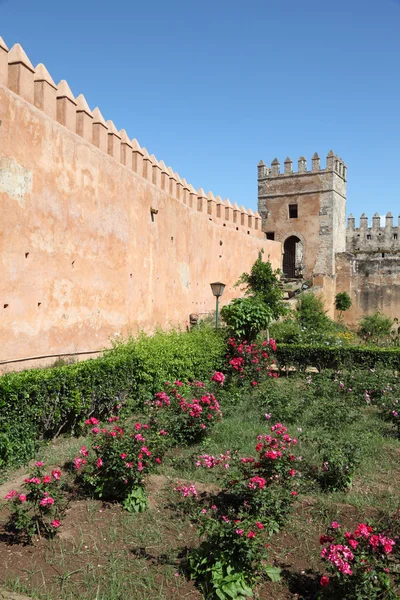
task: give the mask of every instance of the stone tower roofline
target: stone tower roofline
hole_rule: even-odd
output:
[[[219,225],[247,234],[264,239],[264,235],[261,229],[261,219],[260,215],[230,202],[212,194],[206,195],[202,189],[196,190],[162,161],[157,160],[155,156],[140,146],[136,139],[130,140],[125,130],[118,131],[112,120],[105,120],[98,107],[90,108],[83,94],[75,97],[66,80],[61,80],[57,86],[43,63],[34,67],[20,44],[16,44],[9,50],[4,40],[0,37],[0,84],[56,121],[102,152],[108,154],[110,158],[122,164],[177,201],[188,206],[189,210],[203,213],[205,217]]]
[[[298,160],[298,170],[293,172],[293,163],[290,157],[285,158],[283,172],[281,172],[281,166],[279,161],[276,157],[272,162],[270,167],[266,166],[262,160],[258,164],[258,180],[284,178],[295,176],[307,176],[319,173],[333,172],[346,181],[347,167],[343,160],[333,153],[331,149],[326,158],[326,164],[325,169],[321,168],[320,156],[316,153],[312,156],[311,163],[311,170],[307,170],[307,159],[302,155]]]
[[[391,253],[398,254],[400,250],[400,215],[397,219],[397,225],[394,225],[392,213],[388,212],[385,218],[385,223],[382,227],[380,215],[376,212],[372,218],[372,226],[369,226],[369,219],[364,212],[359,219],[359,226],[357,229],[354,216],[350,214],[347,221],[346,236],[346,248],[348,252],[355,253],[382,253],[382,258],[386,252],[390,255]]]

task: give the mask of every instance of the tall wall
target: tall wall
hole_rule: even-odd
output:
[[[261,160],[258,166],[258,210],[262,217],[263,229],[266,233],[284,244],[288,237],[297,236],[302,244],[304,267],[303,273],[307,278],[317,274],[333,276],[335,272],[335,253],[345,251],[346,165],[332,151],[327,155],[326,168],[321,168],[319,154],[313,155],[311,171],[307,169],[306,159],[302,156],[298,161],[298,171],[294,173],[291,158],[285,160],[283,173],[281,173],[280,163],[276,158],[269,169]],[[298,217],[290,218],[289,205],[297,206]]]
[[[349,325],[356,326],[360,318],[364,315],[379,311],[393,318],[400,318],[400,255],[399,226],[393,224],[393,217],[390,212],[386,215],[384,228],[381,224],[381,218],[377,212],[372,218],[372,227],[368,227],[368,218],[365,214],[361,215],[359,228],[356,228],[354,216],[349,215],[346,233],[346,252],[336,255],[337,279],[337,292],[346,291],[352,299],[352,306],[343,316]]]
[[[0,250],[1,272],[0,303],[0,361],[20,357],[100,349],[109,343],[110,337],[140,328],[151,331],[156,325],[186,327],[189,314],[213,310],[215,300],[211,293],[209,282],[220,280],[227,284],[222,304],[240,294],[233,285],[241,273],[250,268],[262,247],[276,269],[281,263],[281,244],[265,240],[259,215],[194,188],[128,137],[125,131],[117,131],[112,121],[105,121],[98,108],[91,110],[82,95],[75,98],[65,80],[56,85],[43,65],[34,68],[21,47],[16,45],[9,51],[0,37]]]

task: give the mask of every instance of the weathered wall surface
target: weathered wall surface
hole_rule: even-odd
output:
[[[360,224],[359,228],[355,228],[355,219],[351,214],[348,218],[348,225],[346,231],[346,251],[352,253],[357,253],[361,252],[368,253],[374,252],[379,253],[399,253],[400,257],[400,241],[399,237],[400,227],[400,217],[398,217],[398,224],[394,225],[393,215],[389,212],[385,218],[385,226],[381,227],[381,218],[377,212],[372,218],[372,227],[368,227],[368,218],[364,213],[360,218]]]
[[[23,66],[27,55],[15,54],[9,56],[8,84],[17,94],[0,84],[0,360],[51,353],[94,350],[108,345],[110,337],[140,328],[151,330],[156,326],[186,326],[190,314],[214,309],[215,301],[209,286],[210,282],[220,280],[227,284],[222,304],[239,294],[233,285],[241,273],[250,268],[262,247],[276,269],[281,263],[281,244],[264,240],[259,216],[190,186],[126,136],[125,132],[117,132],[111,122],[105,123],[97,109],[92,113],[82,98],[75,101],[65,81],[53,87],[40,65],[35,72]],[[0,83],[5,84],[4,45],[0,37]]]
[[[372,252],[355,254],[341,253],[336,255],[336,293],[346,291],[352,299],[352,307],[342,315],[349,326],[357,326],[359,319],[364,315],[379,311],[393,318],[400,318],[400,254],[384,255]]]
[[[287,158],[284,165],[284,173],[280,172],[280,164],[276,158],[269,169],[262,161],[258,166],[258,208],[263,220],[263,230],[268,233],[275,233],[275,239],[284,243],[288,237],[295,236],[300,239],[303,247],[304,266],[303,275],[308,278],[316,274],[335,275],[335,253],[345,251],[346,166],[332,151],[327,155],[326,169],[321,169],[319,156],[315,154],[312,159],[312,168],[308,171],[305,157],[301,157],[298,162],[298,172],[293,172],[291,159]],[[298,209],[298,218],[290,218],[289,205],[296,205]]]

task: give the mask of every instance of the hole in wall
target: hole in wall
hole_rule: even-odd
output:
[[[223,226],[226,227],[226,224],[224,222]]]
[[[174,237],[172,235],[171,237],[171,241],[173,242],[174,241]]]
[[[130,278],[132,278],[132,272],[130,275]]]
[[[7,303],[3,305],[4,310],[5,309],[10,305]]]
[[[220,245],[221,247],[223,245],[223,241],[221,239],[219,243]]]
[[[250,231],[248,229],[247,234],[250,234]]]
[[[239,229],[239,227],[236,227],[237,232]]]
[[[71,265],[72,267],[73,269],[74,267],[75,261],[72,261]]]
[[[38,301],[37,306],[40,307],[42,303],[40,301],[39,303]]]
[[[25,258],[28,258],[29,254],[29,252],[26,252],[25,254]]]

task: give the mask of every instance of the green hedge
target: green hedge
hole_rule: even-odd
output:
[[[102,357],[66,366],[31,370],[3,375],[0,379],[0,467],[26,461],[33,456],[42,437],[51,438],[61,432],[74,431],[88,414],[102,416],[122,400],[127,400],[133,409],[139,406],[143,399],[155,393],[165,381],[179,379],[185,380],[208,379],[214,369],[222,369],[225,351],[224,337],[209,328],[200,328],[187,333],[175,332],[159,332],[153,336],[142,335],[108,351]]]
[[[358,346],[331,347],[324,345],[284,344],[278,344],[277,350],[275,356],[278,366],[284,369],[294,367],[299,370],[304,370],[309,367],[315,367],[320,371],[324,369],[333,369],[354,367],[369,368],[374,368],[378,366],[382,366],[393,371],[400,371],[400,348],[377,348]]]

